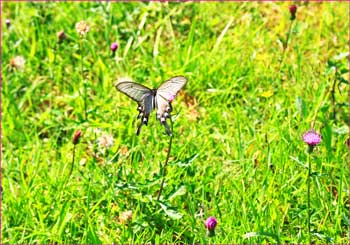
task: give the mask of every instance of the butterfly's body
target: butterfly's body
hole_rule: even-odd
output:
[[[149,116],[151,112],[155,109],[157,110],[157,119],[165,126],[167,134],[170,135],[172,134],[170,129],[166,121],[167,118],[170,118],[170,114],[172,110],[171,103],[174,99],[179,91],[186,83],[187,79],[181,76],[177,77],[173,77],[165,82],[157,89],[150,89],[140,84],[130,81],[123,81],[116,84],[117,89],[132,99],[138,102],[138,109],[139,113],[138,118],[141,118],[141,123],[138,128],[137,135],[139,135],[141,128],[143,124],[147,125]]]

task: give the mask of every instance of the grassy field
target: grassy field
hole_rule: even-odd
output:
[[[142,2],[118,3],[29,3],[2,2],[2,182],[1,223],[2,243],[54,243],[58,244],[79,243],[290,243],[350,243],[349,139],[349,3],[299,3],[295,20],[291,20],[290,3],[227,2],[177,3]],[[156,119],[155,112],[151,114],[148,126],[144,126],[139,137],[135,134],[138,124],[136,103],[115,89],[114,84],[120,77],[128,77],[149,87],[158,87],[163,81],[178,75],[186,76],[188,82],[173,103],[174,136],[162,194],[157,201],[170,138]],[[322,142],[308,155],[308,145],[301,138],[310,128],[322,135]],[[215,235],[209,236],[204,223],[209,216],[216,216]],[[85,35],[78,34],[75,24],[84,20],[90,28]],[[80,129],[82,133],[79,140],[73,144],[72,137]],[[109,45],[118,43],[118,48],[113,54]],[[309,238],[308,225],[312,231]]]

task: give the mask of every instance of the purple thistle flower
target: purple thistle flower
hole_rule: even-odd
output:
[[[118,49],[118,44],[115,42],[111,44],[110,48],[113,53]]]
[[[294,20],[296,17],[297,6],[296,5],[292,5],[289,7],[289,11],[291,15],[291,20]]]
[[[313,145],[314,146],[320,143],[322,139],[321,140],[321,135],[317,134],[314,130],[311,130],[307,131],[307,132],[303,134],[303,141],[309,145]]]
[[[217,219],[214,217],[212,216],[210,217],[206,220],[205,225],[208,230],[209,237],[210,236],[216,235],[215,234],[215,230],[217,223]]]
[[[309,148],[308,152],[311,153],[314,147],[320,143],[321,143],[322,140],[321,135],[320,135],[313,130],[309,130],[303,134],[303,141],[308,144]]]

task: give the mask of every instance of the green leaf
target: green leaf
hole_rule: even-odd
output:
[[[344,125],[340,127],[333,127],[333,132],[337,133],[338,134],[343,135],[348,133],[348,126],[346,125]]]
[[[254,237],[265,236],[273,238],[273,239],[278,242],[276,243],[280,243],[280,241],[278,235],[266,232],[250,232],[243,235],[244,240],[245,239],[248,239]]]
[[[191,163],[200,155],[197,153],[193,155],[188,158],[186,158],[186,159],[182,161],[178,161],[176,164],[180,167],[187,167],[191,165]]]
[[[296,107],[301,117],[305,117],[307,114],[307,109],[303,100],[302,97],[298,96],[296,98],[295,104],[296,102]]]
[[[341,53],[333,57],[334,60],[340,60],[345,58],[349,56],[349,52],[345,52]]]
[[[332,129],[330,125],[326,122],[325,126],[322,131],[322,140],[324,143],[327,150],[328,154],[333,154],[332,151]]]
[[[175,194],[174,192],[171,196],[170,194],[169,200],[171,200],[175,198],[176,196],[180,196],[186,194],[186,190],[187,191],[185,186],[183,185],[175,191]]]
[[[172,219],[176,220],[182,218],[182,214],[171,208],[161,203],[159,203],[162,209],[163,209],[167,216],[168,216]]]

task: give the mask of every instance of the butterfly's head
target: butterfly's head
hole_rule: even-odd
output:
[[[156,96],[157,92],[157,89],[152,89],[153,95],[154,96]]]

